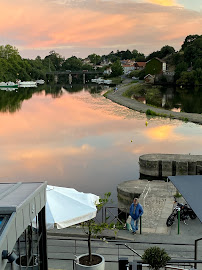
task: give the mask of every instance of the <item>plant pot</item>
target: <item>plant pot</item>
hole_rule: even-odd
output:
[[[75,262],[74,265],[76,270],[103,270],[105,269],[105,260],[103,256],[98,254],[92,253],[92,256],[96,256],[100,257],[101,261],[100,263],[94,265],[88,266],[89,265],[80,264],[80,259],[84,257],[84,256],[88,256],[88,254],[83,254],[77,257]]]
[[[25,262],[24,266],[23,264],[24,258],[26,261],[26,255],[22,255],[21,258],[21,269],[20,266],[20,261],[19,257],[13,262],[13,266],[12,270],[20,270],[18,269],[25,270],[23,269],[32,270],[39,270],[39,268],[37,260],[37,255],[35,255],[33,256],[35,261],[34,263],[35,264],[27,267]]]

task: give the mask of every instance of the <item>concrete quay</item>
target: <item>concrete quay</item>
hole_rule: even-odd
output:
[[[169,234],[169,227],[165,226],[167,218],[171,213],[173,208],[174,200],[174,195],[176,192],[176,188],[170,182],[166,182],[157,180],[150,181],[146,180],[133,180],[129,181],[126,181],[118,185],[117,189],[118,201],[118,207],[121,211],[129,213],[129,209],[134,197],[138,198],[144,210],[144,214],[142,217],[142,231],[145,233],[156,233]]]
[[[179,175],[194,175],[201,174],[202,172],[202,155],[196,155],[174,154],[160,154],[157,153],[153,154],[149,154],[141,155],[139,158],[139,162],[140,174],[143,175],[157,177],[161,179],[164,177]]]

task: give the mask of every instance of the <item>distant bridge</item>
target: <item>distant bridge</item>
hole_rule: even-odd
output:
[[[91,71],[85,70],[75,71],[68,70],[64,71],[52,71],[46,72],[46,74],[53,75],[69,74],[75,75],[76,74],[103,74],[103,72],[99,71]]]
[[[72,82],[72,75],[83,74],[83,82],[85,85],[86,78],[86,74],[93,74],[97,75],[99,74],[103,74],[103,72],[99,71],[91,71],[85,70],[75,71],[67,70],[65,71],[52,71],[46,72],[46,75],[54,75],[54,80],[57,84],[58,80],[58,75],[68,75],[69,79],[69,84],[73,83]]]

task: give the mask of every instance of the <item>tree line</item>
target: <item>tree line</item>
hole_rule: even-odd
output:
[[[105,55],[98,55],[94,53],[90,54],[87,58],[88,62],[83,59],[73,56],[66,59],[58,53],[54,51],[50,51],[48,55],[42,59],[39,55],[34,59],[23,59],[20,55],[17,48],[10,45],[0,46],[0,81],[15,81],[16,79],[25,80],[47,79],[46,73],[52,71],[60,71],[69,70],[73,71],[84,70],[91,70],[105,61],[106,66],[98,68],[102,71],[108,67],[112,68],[112,72],[111,76],[120,76],[123,72],[120,61],[123,60],[133,59],[137,62],[146,62],[155,57],[162,59],[170,66],[174,67],[175,75],[175,82],[181,85],[188,84],[193,85],[202,84],[202,35],[188,35],[185,39],[179,51],[176,52],[172,46],[166,45],[159,50],[153,52],[147,56],[135,49],[131,51],[127,49],[121,51],[111,52]],[[138,73],[140,79],[146,75],[144,71]],[[49,80],[53,79],[53,77],[49,76]]]

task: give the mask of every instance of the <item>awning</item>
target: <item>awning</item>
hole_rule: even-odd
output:
[[[202,222],[202,175],[186,175],[184,176],[169,176],[168,178],[182,195],[186,201],[193,210],[201,222]]]

